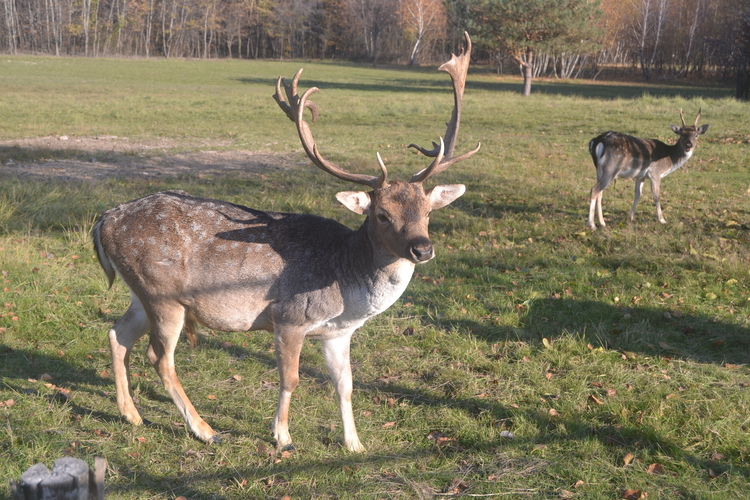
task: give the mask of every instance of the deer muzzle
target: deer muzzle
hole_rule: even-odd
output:
[[[409,249],[409,252],[412,260],[416,263],[423,263],[431,260],[434,256],[434,249],[429,239],[424,237],[412,239]]]

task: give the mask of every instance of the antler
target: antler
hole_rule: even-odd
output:
[[[697,128],[699,119],[702,111],[702,105],[701,107],[700,105],[698,114],[696,117],[693,127]],[[683,111],[681,108],[680,111],[679,111],[682,123],[682,124],[683,129],[686,125],[683,115]]]
[[[323,158],[319,152],[309,126],[303,116],[305,108],[309,108],[314,123],[318,115],[318,107],[308,99],[309,95],[321,91],[316,87],[310,87],[300,98],[297,91],[298,81],[303,69],[300,69],[294,76],[291,85],[287,85],[285,79],[280,76],[277,81],[275,94],[273,96],[280,107],[291,121],[295,122],[302,145],[307,155],[317,167],[340,179],[364,185],[377,189],[386,185],[387,171],[378,154],[378,161],[382,172],[379,177],[361,174],[355,174],[347,172],[334,163]],[[288,102],[280,91],[283,83]]]
[[[447,72],[451,76],[454,92],[454,107],[450,121],[446,125],[445,144],[441,138],[440,144],[433,142],[433,149],[429,150],[412,143],[408,146],[417,149],[425,155],[431,157],[435,157],[435,161],[428,167],[414,175],[410,182],[415,183],[421,183],[429,177],[445,170],[452,165],[469,157],[479,151],[481,143],[475,149],[456,157],[453,156],[460,123],[461,111],[461,106],[470,59],[472,44],[469,35],[464,33],[466,46],[459,56],[452,54],[450,60],[440,66],[438,70]]]

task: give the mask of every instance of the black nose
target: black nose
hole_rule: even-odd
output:
[[[426,239],[421,239],[412,243],[410,251],[413,258],[415,262],[425,262],[433,258],[434,254],[433,246],[429,240],[425,238]]]

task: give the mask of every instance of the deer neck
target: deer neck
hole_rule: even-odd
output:
[[[346,301],[352,302],[352,306],[368,317],[379,313],[386,309],[400,297],[410,282],[415,266],[411,261],[387,253],[374,242],[369,234],[366,221],[361,228],[353,233],[348,245],[336,256],[342,295]]]
[[[689,151],[686,151],[681,141],[679,141],[672,146],[665,146],[670,149],[668,158],[669,157],[671,161],[671,164],[667,170],[661,174],[662,178],[672,173],[686,164],[693,154],[694,148]]]

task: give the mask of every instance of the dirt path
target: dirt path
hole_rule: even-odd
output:
[[[0,175],[43,177],[73,180],[92,180],[110,177],[140,177],[192,175],[241,175],[245,173],[288,168],[295,159],[285,155],[267,151],[221,150],[232,144],[230,142],[206,141],[188,143],[191,148],[199,147],[204,150],[199,152],[177,153],[173,151],[186,149],[187,143],[168,139],[162,139],[150,142],[136,141],[113,136],[79,137],[54,136],[0,141],[0,160]]]

